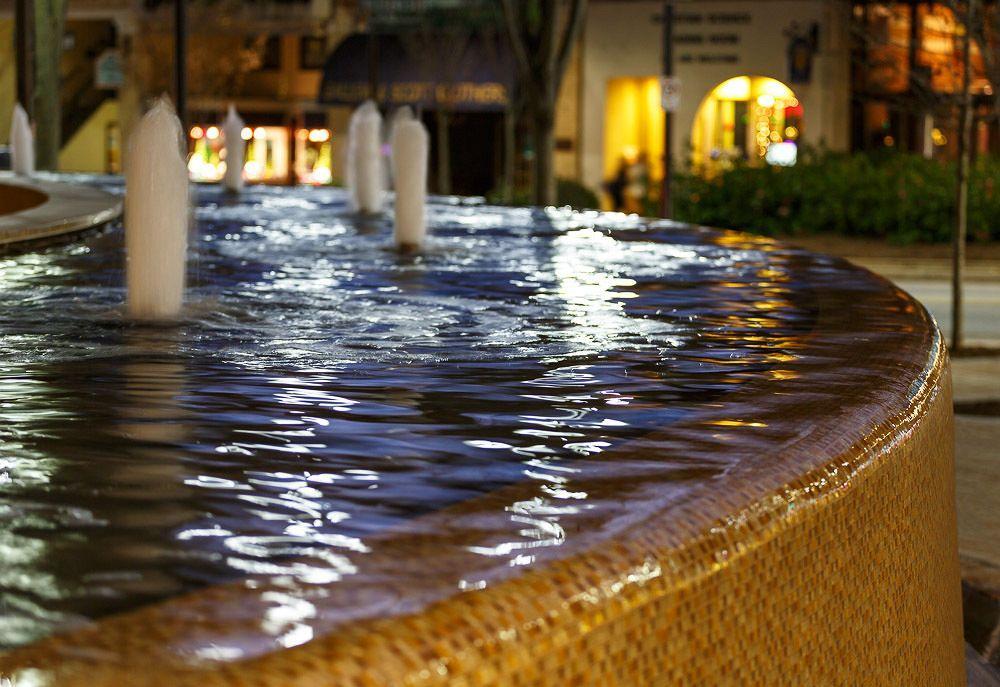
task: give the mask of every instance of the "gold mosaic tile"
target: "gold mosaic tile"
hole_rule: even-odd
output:
[[[746,392],[764,398],[790,394],[784,423],[759,421],[752,430],[770,442],[746,447],[747,461],[664,506],[636,492],[642,486],[627,477],[586,485],[605,507],[595,514],[581,513],[564,545],[534,551],[531,566],[498,568],[480,549],[505,540],[503,527],[517,529],[516,505],[530,502],[536,486],[517,484],[410,522],[370,542],[370,550],[353,559],[361,572],[328,585],[304,587],[279,580],[251,579],[207,589],[118,616],[0,655],[0,673],[19,686],[391,687],[564,687],[568,685],[963,685],[964,676],[960,589],[956,539],[951,397],[947,357],[932,322],[905,349],[893,351],[897,376],[846,391],[838,403],[795,403],[795,379],[775,379],[772,386]],[[308,632],[287,647],[261,624],[269,612],[308,609],[301,626]],[[704,417],[664,429],[662,433],[705,433]],[[856,342],[860,364],[880,351],[874,342]],[[619,461],[643,455],[642,440],[618,450]],[[481,530],[448,528],[454,518],[483,524]],[[611,531],[606,523],[616,517],[623,524]],[[718,447],[706,438],[706,456]],[[837,317],[833,303],[822,312]]]

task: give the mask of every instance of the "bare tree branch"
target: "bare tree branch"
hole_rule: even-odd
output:
[[[522,73],[527,74],[531,72],[531,65],[528,55],[527,45],[525,45],[520,8],[520,4],[514,0],[502,0],[502,9],[505,20],[505,24],[513,52],[518,63],[519,69]]]
[[[556,82],[555,87],[556,93],[560,89],[561,83],[566,70],[570,54],[581,33],[585,20],[587,4],[586,0],[572,0],[569,16],[555,60],[555,66],[554,73]]]

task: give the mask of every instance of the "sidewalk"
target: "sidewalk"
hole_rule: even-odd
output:
[[[959,358],[952,361],[956,413],[955,422],[956,454],[956,499],[958,514],[959,550],[962,567],[966,639],[976,651],[1000,668],[1000,356],[976,358]]]

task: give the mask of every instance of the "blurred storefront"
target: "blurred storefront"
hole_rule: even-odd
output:
[[[318,0],[217,0],[188,4],[189,167],[195,180],[213,180],[224,170],[220,124],[230,103],[234,104],[249,128],[245,167],[247,180],[268,183],[329,183],[339,177],[337,148],[346,132],[346,113],[316,104],[322,65],[330,46],[355,28],[356,17],[351,8]],[[64,48],[61,60],[63,123],[59,166],[63,171],[120,172],[129,128],[151,99],[172,91],[173,55],[171,3],[158,0],[82,0],[68,3]],[[0,144],[5,141],[14,91],[12,41],[12,3],[0,0]]]
[[[710,174],[720,167],[737,163],[794,165],[799,145],[823,145],[837,150],[849,147],[850,63],[850,4],[836,0],[760,0],[756,2],[705,0],[697,3],[675,3],[673,34],[675,86],[680,92],[671,133],[673,164]],[[648,172],[648,194],[653,201],[663,174],[665,119],[661,98],[662,43],[661,2],[594,0],[583,35],[580,93],[581,180],[591,189],[607,189],[615,179],[628,179],[637,164]],[[604,199],[609,206],[616,204],[607,192]]]
[[[911,0],[893,3],[837,0],[704,0],[674,4],[673,47],[675,77],[669,86],[678,95],[671,134],[673,165],[708,175],[730,164],[794,165],[803,147],[849,150],[894,149],[948,160],[956,155],[956,98],[963,64],[958,50],[963,29],[947,4]],[[637,175],[646,177],[651,207],[663,174],[665,117],[661,99],[663,26],[660,19],[664,3],[639,0],[592,0],[580,50],[578,126],[580,180],[593,190],[605,190],[605,205],[620,205],[617,189]],[[994,115],[995,102],[982,57],[973,43],[971,62],[974,103],[974,143],[977,153],[1000,152],[1000,125]]]
[[[356,33],[347,37],[334,47],[325,62],[319,96],[320,103],[349,111],[368,98],[373,99],[386,114],[407,105],[424,121],[430,134],[431,170],[437,170],[442,163],[437,157],[447,151],[446,169],[461,171],[449,175],[447,189],[440,188],[441,181],[432,174],[431,185],[433,191],[466,195],[483,195],[496,188],[502,175],[504,120],[510,113],[514,83],[513,62],[505,39],[495,26],[488,30],[458,27],[444,33],[440,30],[402,26],[391,32]]]
[[[322,126],[308,127],[294,127],[261,123],[267,118],[250,118],[242,132],[242,138],[246,141],[242,175],[248,183],[287,184],[291,178],[298,183],[315,184],[328,184],[332,182],[334,169],[332,152],[333,136],[331,130]],[[225,143],[218,117],[202,118],[188,130],[190,156],[188,166],[192,180],[199,182],[215,182],[221,180],[230,161],[226,157]],[[315,117],[314,124],[321,120]]]
[[[927,157],[952,158],[957,150],[955,95],[961,88],[962,62],[959,45],[964,28],[946,4],[925,2],[854,2],[852,19],[856,37],[852,79],[852,145],[855,149],[872,150],[886,148],[917,152]],[[974,41],[971,47],[971,85],[975,108],[974,148],[976,153],[1000,152],[1000,136],[993,113],[993,89],[986,77],[984,59]]]

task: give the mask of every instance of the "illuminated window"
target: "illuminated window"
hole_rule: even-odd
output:
[[[752,163],[766,162],[770,164],[787,165],[794,164],[796,157],[794,153],[802,130],[802,106],[792,91],[780,81],[767,77],[738,76],[720,83],[703,100],[695,117],[691,136],[693,165],[705,171],[727,166],[739,159]],[[778,147],[769,155],[769,149],[774,146]]]
[[[329,184],[332,180],[332,136],[330,130],[324,128],[304,129],[297,129],[295,140],[296,149],[295,164],[296,177],[301,183],[318,184]]]
[[[284,127],[260,126],[255,128],[245,127],[242,132],[242,138],[247,140],[243,165],[245,180],[253,182],[280,182],[287,179],[289,169],[288,160],[288,129]],[[189,131],[192,151],[188,161],[189,177],[196,182],[217,182],[223,178],[228,163],[223,136],[217,125],[209,124],[193,125]]]

